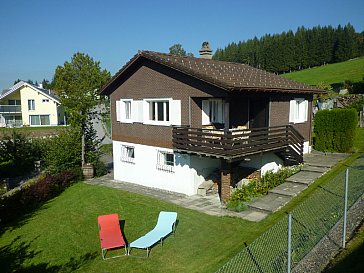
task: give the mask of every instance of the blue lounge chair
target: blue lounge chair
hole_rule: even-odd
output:
[[[130,255],[131,248],[138,248],[147,250],[147,257],[149,256],[150,248],[154,245],[159,242],[163,245],[163,240],[166,236],[175,231],[175,226],[177,218],[177,212],[171,212],[161,211],[159,215],[157,223],[153,230],[149,231],[148,233],[134,241],[129,244],[128,254]]]

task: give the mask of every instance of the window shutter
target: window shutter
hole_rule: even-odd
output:
[[[169,103],[170,101],[169,113],[170,121],[172,125],[176,125],[180,126],[181,124],[181,100],[170,100]]]
[[[303,117],[303,122],[306,122],[308,118],[308,100],[304,100],[303,105],[303,110],[304,108],[303,112],[304,110]]]
[[[124,121],[126,120],[125,103],[123,100],[120,100],[119,103],[120,103],[119,110],[119,117],[120,121]]]
[[[138,122],[142,123],[143,121],[143,101],[141,100],[133,100],[131,105],[132,117],[132,121],[134,122]]]
[[[225,109],[225,101],[221,100],[219,100],[218,103],[218,122],[220,123],[224,123]]]
[[[117,121],[121,121],[120,116],[121,116],[120,114],[120,109],[121,111],[120,106],[121,101],[120,100],[116,100],[116,119]]]
[[[209,111],[209,101],[207,100],[202,100],[202,125],[206,125],[210,124]]]
[[[289,122],[295,122],[295,112],[296,104],[296,100],[290,100],[289,118]]]

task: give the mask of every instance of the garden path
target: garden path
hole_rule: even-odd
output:
[[[301,171],[287,179],[286,182],[271,190],[268,195],[258,198],[248,205],[248,209],[241,212],[235,212],[227,210],[222,206],[218,195],[199,196],[199,195],[188,196],[181,194],[143,186],[131,183],[123,182],[114,180],[112,172],[102,177],[86,180],[84,183],[101,185],[148,196],[173,203],[183,207],[199,211],[210,215],[219,216],[233,216],[256,222],[261,221],[271,213],[275,212],[286,204],[295,196],[305,189],[319,177],[328,171],[329,169],[347,156],[346,154],[327,154],[316,152],[304,156],[304,165]]]

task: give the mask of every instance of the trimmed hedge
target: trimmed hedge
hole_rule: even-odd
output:
[[[71,171],[64,171],[57,174],[47,174],[41,177],[35,182],[25,186],[15,191],[11,194],[6,196],[2,196],[0,200],[0,223],[3,224],[11,220],[21,216],[36,209],[49,200],[59,195],[65,189],[70,186],[72,182],[78,179],[78,175]]]
[[[357,111],[354,109],[334,109],[332,110],[321,110],[316,113],[314,123],[314,149],[319,151],[330,152],[348,152],[352,149],[356,132],[358,121]]]

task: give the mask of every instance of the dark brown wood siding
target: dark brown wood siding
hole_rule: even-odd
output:
[[[201,117],[202,99],[210,97],[227,98],[227,94],[224,90],[200,80],[194,78],[177,71],[148,60],[136,63],[123,75],[126,76],[118,81],[119,86],[111,95],[112,139],[114,140],[168,148],[172,148],[172,127],[169,126],[149,125],[138,123],[129,124],[116,121],[116,113],[115,104],[116,100],[125,99],[129,99],[140,100],[148,98],[171,98],[175,100],[181,100],[181,125],[189,125],[197,128],[201,127]],[[248,116],[249,100],[267,99],[270,101],[269,126],[285,125],[289,123],[289,101],[296,97],[303,97],[309,100],[309,108],[308,121],[301,124],[295,124],[296,129],[303,135],[306,141],[310,139],[311,135],[312,95],[265,93],[258,93],[250,92],[243,94],[236,92],[232,92],[228,100],[230,103],[230,126],[248,125]]]
[[[172,127],[168,126],[147,125],[139,123],[128,124],[116,121],[116,113],[115,104],[116,100],[125,99],[129,99],[140,100],[148,98],[171,98],[175,100],[181,100],[181,121],[182,125],[189,125],[190,121],[189,107],[191,107],[191,125],[201,127],[201,102],[203,97],[223,97],[227,95],[223,90],[211,85],[185,75],[179,72],[145,60],[144,64],[139,64],[134,70],[111,95],[112,138],[114,140],[143,144],[168,148],[172,148]]]
[[[312,110],[312,95],[303,95],[299,94],[293,95],[285,95],[275,95],[271,97],[270,114],[270,126],[277,126],[289,124],[290,100],[297,98],[304,98],[308,100],[308,112],[307,121],[303,123],[294,124],[294,127],[301,133],[305,140],[305,141],[309,141],[311,137],[311,132]]]

